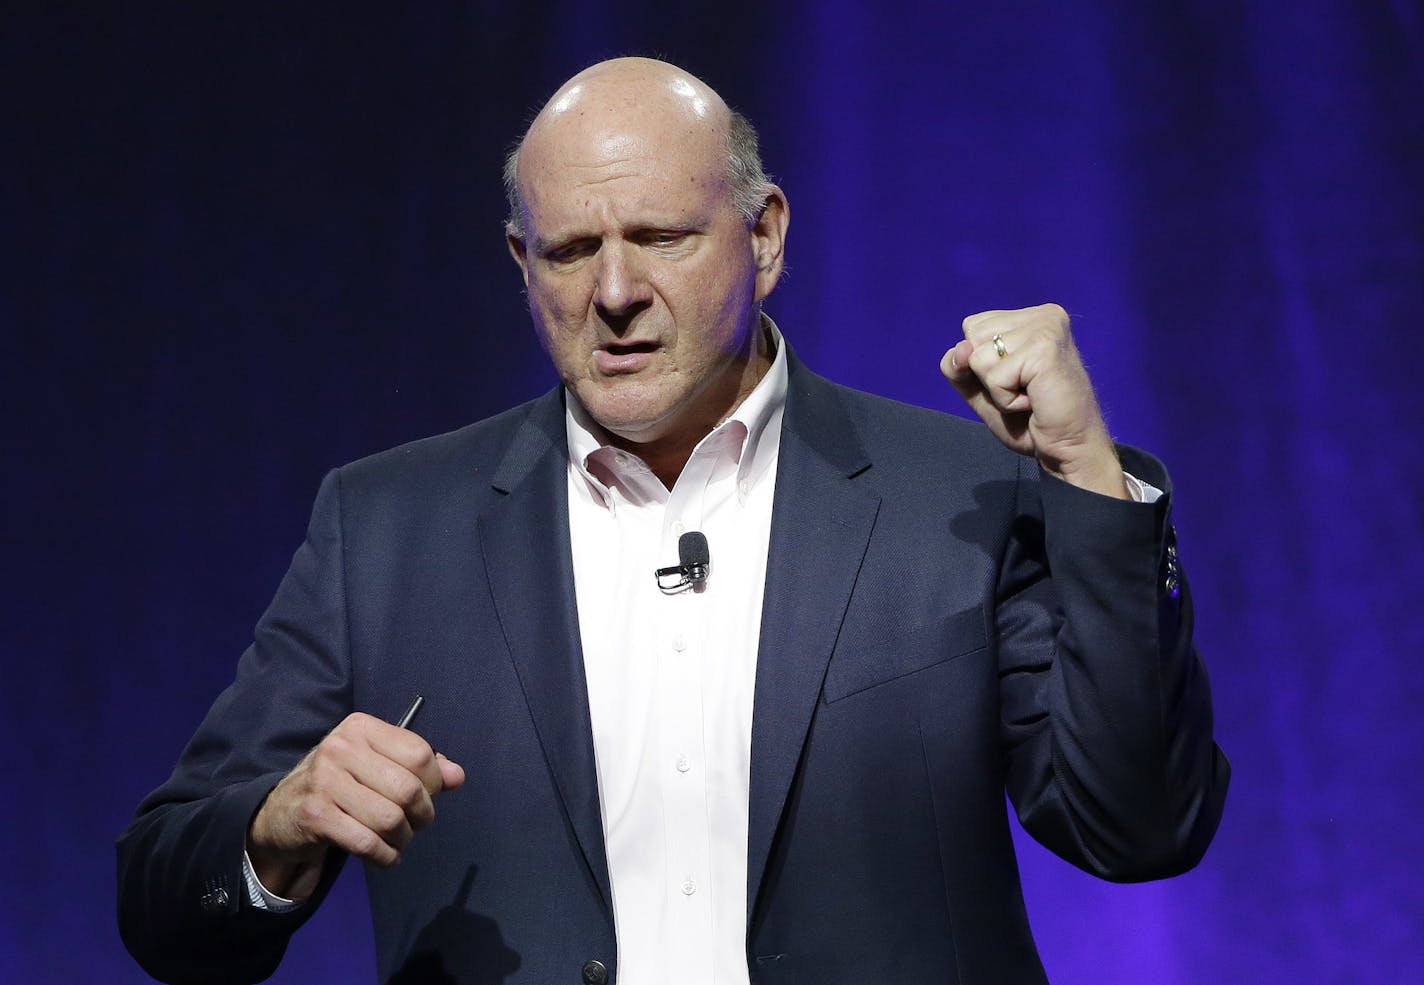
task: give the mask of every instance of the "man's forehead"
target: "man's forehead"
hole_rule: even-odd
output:
[[[645,59],[620,59],[596,65],[568,81],[539,112],[521,144],[517,163],[521,205],[527,221],[543,224],[542,235],[578,215],[573,224],[582,226],[590,213],[614,204],[625,216],[659,206],[658,212],[701,212],[726,192],[728,140],[732,114],[717,94],[695,77],[674,66]]]
[[[520,152],[520,179],[527,185],[548,181],[581,183],[607,181],[633,175],[666,180],[690,178],[700,184],[703,178],[718,175],[725,169],[727,130],[696,111],[669,104],[578,101],[531,128]]]
[[[616,228],[621,229],[704,227],[725,203],[724,175],[711,170],[699,174],[658,155],[618,160],[610,164],[584,166],[572,161],[558,162],[530,174],[526,182],[525,211],[535,242],[548,243]]]

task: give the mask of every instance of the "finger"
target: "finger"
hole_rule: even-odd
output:
[[[971,391],[978,389],[978,383],[969,364],[974,348],[973,344],[966,339],[958,342],[948,350],[941,359],[940,368],[943,375],[968,399],[966,390]]]
[[[1044,330],[1059,336],[1069,335],[1069,314],[1060,306],[1052,302],[1031,307],[1008,310],[990,310],[970,315],[963,320],[964,335],[980,347],[996,333],[1006,335],[1019,330]]]
[[[1013,354],[1000,355],[992,345],[977,348],[971,357],[970,366],[983,392],[991,404],[1000,411],[1013,412],[1029,409],[1029,400],[1022,375],[1023,361],[1022,356]],[[1009,340],[1003,339],[1006,353]]]
[[[950,349],[941,360],[941,371],[973,411],[986,422],[1001,415],[1000,410],[991,398],[984,382],[972,367],[973,348],[969,342],[963,340]]]
[[[394,828],[393,838],[398,842],[402,836],[401,823],[405,815],[398,807],[379,797],[339,767],[314,763],[308,780],[301,783],[305,790],[280,808],[271,797],[265,807],[289,815],[287,820],[274,822],[281,828],[290,829],[290,838],[299,839],[302,845],[332,844],[382,866],[393,864],[397,859],[399,848],[380,834],[375,827]],[[255,821],[250,836],[257,846],[283,852],[281,844],[263,842]]]
[[[941,360],[940,370],[979,416],[996,411],[1014,413],[1030,411],[1032,403],[1027,393],[1021,390],[1005,389],[1002,384],[996,389],[976,372],[971,361],[975,350],[971,342],[964,340],[952,347]],[[992,358],[986,354],[982,357],[983,373],[992,373],[994,364],[988,360]],[[992,357],[998,359],[996,349]]]
[[[990,330],[994,324],[1006,321],[1014,312],[997,309],[993,309],[972,314],[962,319],[962,330],[965,338],[976,344],[980,344],[994,333]]]
[[[982,388],[975,389],[972,393],[967,386],[959,389],[971,410],[982,420],[989,423],[1002,418],[1002,414],[988,397]]]
[[[443,788],[440,771],[437,765],[434,751],[426,740],[417,734],[373,718],[374,726],[366,734],[371,750],[398,764],[415,775],[429,794],[438,793]]]
[[[326,837],[331,843],[355,856],[383,868],[389,868],[400,861],[400,851],[367,825],[332,805],[330,818],[326,822]]]
[[[406,808],[349,777],[347,782],[340,784],[332,792],[332,802],[342,815],[353,820],[376,835],[395,852],[399,853],[411,841],[416,826],[412,824]]]
[[[460,765],[450,760],[442,754],[436,753],[437,763],[441,773],[443,789],[448,790],[460,787],[465,782],[465,771]]]
[[[439,790],[439,772],[435,765],[433,752],[425,740],[414,734],[367,715],[356,712],[324,738],[310,756],[313,764],[355,776],[361,783],[404,805],[414,804],[422,793],[433,787]]]
[[[415,829],[420,829],[428,826],[434,819],[434,807],[430,792],[421,778],[400,764],[373,751],[350,765],[350,776],[359,784],[384,800],[397,806]]]

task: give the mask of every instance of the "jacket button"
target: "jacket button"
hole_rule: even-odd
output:
[[[209,913],[218,913],[224,911],[228,906],[230,899],[225,889],[217,888],[203,894],[200,900],[200,906],[203,911]]]
[[[599,960],[589,960],[582,966],[581,975],[584,985],[608,985],[609,976],[606,966]]]

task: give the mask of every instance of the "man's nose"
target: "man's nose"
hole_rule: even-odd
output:
[[[617,317],[634,313],[651,300],[651,287],[647,277],[647,271],[635,245],[624,242],[606,242],[600,252],[596,274],[594,304],[607,315]]]

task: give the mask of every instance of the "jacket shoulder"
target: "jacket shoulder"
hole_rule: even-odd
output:
[[[546,433],[548,442],[562,440],[563,408],[558,389],[457,430],[418,439],[351,462],[335,470],[344,494],[355,497],[431,493],[467,484],[472,478],[492,478],[520,434],[531,427]]]

